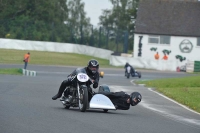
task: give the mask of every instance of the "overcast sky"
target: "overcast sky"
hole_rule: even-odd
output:
[[[99,22],[99,17],[102,13],[102,10],[105,9],[110,9],[112,8],[112,4],[108,1],[110,0],[82,0],[85,4],[85,10],[87,14],[87,17],[90,17],[91,21],[90,19],[91,24],[94,24],[92,25],[97,26]]]

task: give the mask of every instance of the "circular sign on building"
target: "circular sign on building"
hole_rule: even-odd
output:
[[[190,53],[192,51],[193,47],[193,44],[188,40],[186,39],[182,41],[179,46],[181,52],[184,53]]]

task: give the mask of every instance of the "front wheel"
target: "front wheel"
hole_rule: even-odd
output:
[[[82,86],[80,89],[79,94],[79,108],[81,112],[85,112],[87,108],[88,104],[88,90],[86,86]]]
[[[130,73],[127,73],[127,78],[131,77],[130,76]]]

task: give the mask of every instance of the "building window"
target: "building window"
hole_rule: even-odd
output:
[[[170,36],[160,36],[160,44],[170,44]]]
[[[168,36],[149,36],[149,43],[160,44],[170,44],[170,38],[172,37]]]
[[[200,37],[198,37],[197,40],[197,46],[200,46]]]
[[[149,36],[149,43],[154,43],[158,44],[159,42],[159,36]]]

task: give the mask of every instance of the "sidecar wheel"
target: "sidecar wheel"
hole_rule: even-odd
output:
[[[104,113],[107,113],[109,111],[107,109],[103,109]]]

